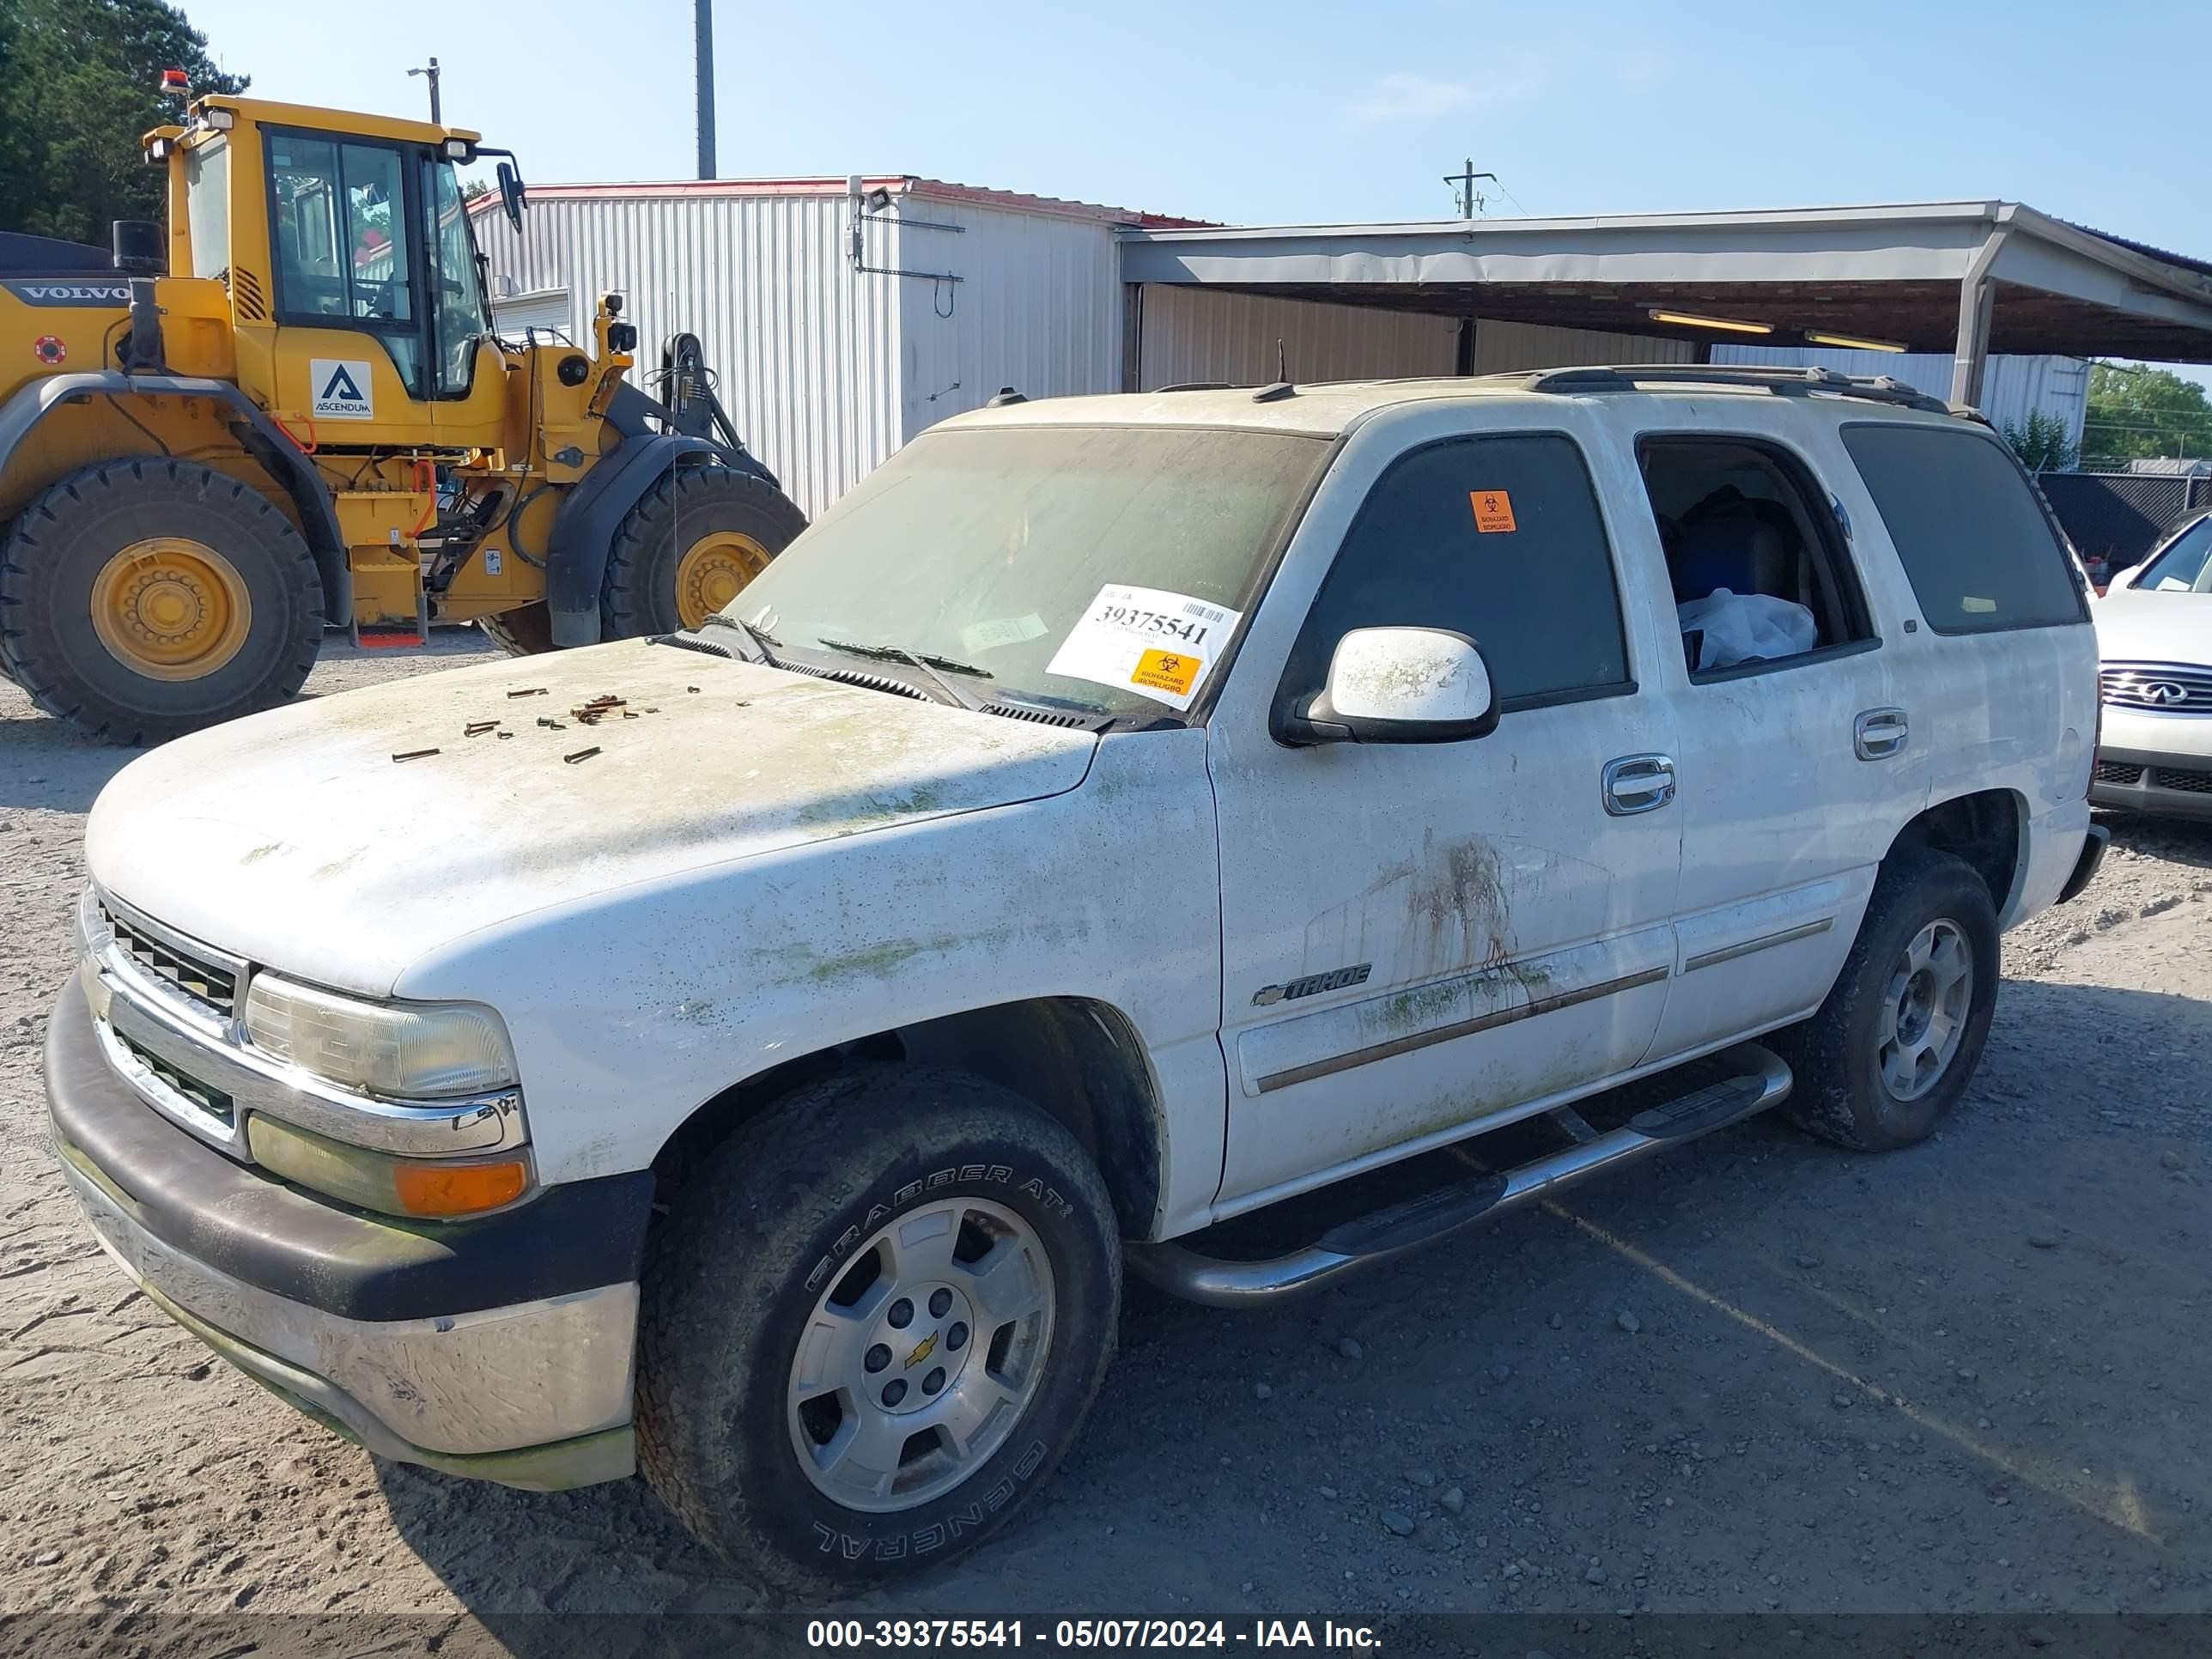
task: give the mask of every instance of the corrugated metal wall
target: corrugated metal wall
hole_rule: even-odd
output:
[[[1571,366],[1648,363],[1684,363],[1698,362],[1697,343],[1680,339],[1580,330],[1498,320],[1477,323],[1475,373],[1504,373]]]
[[[902,198],[895,210],[902,220],[963,226],[958,234],[906,223],[871,228],[869,262],[960,276],[958,284],[908,276],[872,279],[897,286],[901,305],[901,429],[907,439],[953,414],[977,407],[1009,386],[1033,398],[1118,391],[1121,374],[1122,294],[1111,226],[1098,221],[985,208],[921,196]]]
[[[621,289],[641,335],[640,380],[658,366],[660,343],[678,328],[699,333],[738,429],[810,516],[819,513],[914,434],[1012,385],[1033,398],[1119,389],[1122,295],[1111,226],[1099,220],[1007,210],[911,195],[866,227],[867,264],[960,276],[957,284],[852,269],[847,198],[842,195],[733,196],[671,194],[534,199],[520,240],[489,217],[479,227],[495,273],[521,292],[566,286],[582,339],[598,294]],[[962,225],[960,232],[928,229],[901,220]]]
[[[817,514],[900,443],[898,347],[902,285],[897,279],[854,274],[847,256],[845,197],[639,196],[534,198],[520,239],[489,217],[478,228],[495,276],[509,276],[521,291],[567,286],[583,330],[598,293],[620,289],[641,334],[639,380],[658,368],[661,342],[678,329],[696,332],[720,376],[720,394],[741,434],[808,514]]]
[[[1228,293],[1194,286],[1146,284],[1141,296],[1140,391],[1200,380],[1259,385],[1276,378],[1279,340],[1291,379],[1308,382],[1448,374],[1455,370],[1456,320],[1419,313]]]
[[[1456,362],[1458,319],[1422,313],[1231,293],[1199,287],[1152,284],[1143,289],[1141,390],[1188,381],[1263,382],[1275,376],[1279,340],[1292,379],[1310,381],[1452,374]],[[1481,319],[1477,323],[1474,373],[1499,373],[1579,363],[1694,362],[1696,345],[1683,341]]]
[[[1995,356],[1988,360],[1982,410],[1999,428],[2023,425],[2030,411],[2041,410],[2064,422],[2070,442],[2080,445],[2086,415],[2090,364],[2084,360],[2066,356]],[[1762,363],[1796,367],[1820,366],[1850,375],[1890,375],[1931,395],[1949,398],[1954,359],[1949,353],[1891,353],[1811,347],[1714,346],[1712,355],[1714,363]]]

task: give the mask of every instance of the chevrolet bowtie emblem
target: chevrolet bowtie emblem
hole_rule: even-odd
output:
[[[938,1338],[933,1333],[915,1347],[904,1363],[904,1368],[910,1369],[921,1364],[930,1356],[937,1345]]]

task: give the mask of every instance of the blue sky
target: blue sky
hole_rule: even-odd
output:
[[[726,176],[903,172],[1240,222],[1329,222],[1449,216],[1453,198],[1441,178],[1469,155],[1503,180],[1492,211],[1558,214],[2002,197],[2160,246],[2212,257],[2212,194],[2205,178],[2212,119],[2212,4],[2115,0],[2093,9],[2040,0],[1635,4],[1604,0],[1570,5],[1123,0],[1085,7],[930,0],[905,4],[719,3],[716,9],[720,169]],[[312,0],[180,0],[228,69],[251,74],[260,95],[398,112],[420,112],[425,94],[404,70],[435,52],[443,67],[447,118],[516,149],[533,181],[689,177],[693,155],[690,0],[532,0],[487,10],[419,0],[379,0],[368,28]]]

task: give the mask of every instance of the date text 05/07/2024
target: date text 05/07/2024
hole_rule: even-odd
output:
[[[1089,1650],[1325,1648],[1371,1652],[1382,1645],[1373,1626],[1299,1619],[1258,1619],[1236,1623],[1222,1620],[1107,1619],[972,1619],[812,1620],[806,1626],[806,1646],[819,1650],[983,1648]]]

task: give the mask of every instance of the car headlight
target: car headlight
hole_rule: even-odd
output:
[[[344,1086],[394,1098],[434,1098],[471,1095],[512,1085],[518,1080],[511,1048],[501,1022],[490,1009],[471,1004],[380,1004],[335,994],[262,973],[252,979],[244,1017],[248,1036],[260,1051]]]

